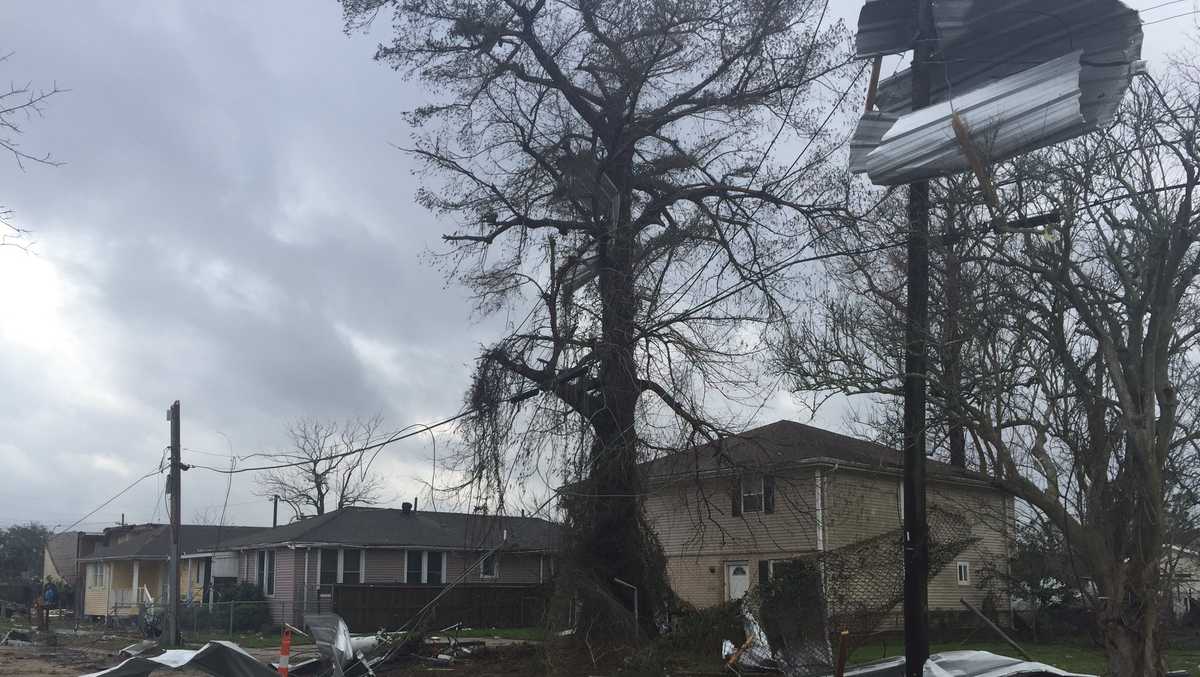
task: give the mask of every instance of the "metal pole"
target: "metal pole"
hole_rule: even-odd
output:
[[[906,349],[904,384],[904,617],[906,677],[921,677],[929,652],[927,582],[928,562],[928,529],[926,513],[926,395],[929,271],[928,235],[930,216],[930,193],[928,180],[910,184],[908,212],[909,227],[907,272]],[[912,70],[912,105],[915,110],[929,105],[931,87],[927,66],[933,51],[932,0],[916,0],[917,31]]]
[[[180,545],[180,513],[181,509],[180,490],[181,453],[180,432],[180,404],[177,399],[168,410],[171,440],[170,447],[171,458],[170,473],[170,546],[168,568],[168,602],[165,632],[167,646],[172,647],[180,646],[180,583],[179,579]]]
[[[635,586],[619,578],[613,578],[614,582],[627,588],[633,591],[634,635],[635,644],[639,638],[639,630],[638,626],[640,622],[638,603],[638,588]]]

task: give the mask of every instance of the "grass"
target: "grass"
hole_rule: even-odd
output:
[[[1089,643],[1061,642],[1041,643],[1021,642],[1021,646],[1036,660],[1068,671],[1086,674],[1101,675],[1107,673],[1107,660],[1103,650]],[[1167,650],[1168,669],[1173,670],[1187,670],[1195,677],[1200,677],[1200,646],[1193,642],[1186,646]],[[901,639],[889,639],[886,643],[880,642],[861,647],[853,653],[850,660],[855,664],[903,654],[903,645]],[[1020,657],[1018,653],[1002,641],[972,641],[963,644],[959,642],[936,643],[930,646],[933,653],[966,649],[987,651],[1008,656]]]

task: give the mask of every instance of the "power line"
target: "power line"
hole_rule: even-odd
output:
[[[1169,1],[1160,3],[1155,5],[1137,10],[1137,11],[1142,12],[1146,12],[1165,7],[1186,2],[1191,0],[1169,0]]]
[[[381,448],[388,445],[432,430],[463,418],[475,412],[476,408],[472,408],[463,411],[453,416],[409,432],[396,434],[381,442],[321,458],[322,461],[334,460],[372,450]],[[289,463],[247,467],[228,470],[202,465],[192,465],[191,467],[223,474],[231,474],[289,468],[309,464],[310,460]]]
[[[101,510],[145,480],[162,472],[161,467],[153,471],[142,476],[113,496],[69,526],[55,533],[62,533],[70,530]]]
[[[1148,26],[1176,19],[1200,14],[1200,9],[1191,11],[1147,22],[1143,22],[1142,26]]]

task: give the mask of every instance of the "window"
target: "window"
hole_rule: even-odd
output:
[[[275,582],[276,554],[274,550],[266,551],[266,560],[265,565],[266,577],[265,581],[264,594],[272,597],[275,593]]]
[[[408,583],[423,583],[423,551],[418,551],[408,550],[406,553],[406,576],[405,581]]]
[[[434,551],[430,551],[426,553],[427,561],[425,583],[439,585],[443,583],[444,564],[445,560],[443,553]]]
[[[331,590],[330,586],[338,582],[338,565],[339,553],[338,549],[326,548],[320,549],[320,565],[319,582],[321,594],[331,594]]]
[[[258,551],[256,561],[256,574],[255,581],[260,589],[265,593],[266,585],[266,565],[267,551]]]
[[[494,552],[487,555],[483,560],[480,566],[480,574],[481,578],[494,578],[498,575],[497,558],[497,553]]]
[[[87,568],[87,574],[88,578],[87,587],[91,588],[100,587],[104,587],[105,583],[104,577],[105,569],[103,563],[98,562],[89,564]]]
[[[355,550],[343,550],[343,569],[340,583],[351,584],[357,584],[362,582],[362,550]]]
[[[364,581],[365,569],[365,551],[360,549],[321,548],[320,553],[320,571],[319,576],[320,594],[325,595],[332,594],[331,586],[335,584],[356,584]]]
[[[957,563],[957,581],[959,585],[968,585],[970,582],[970,567],[968,562],[961,561]]]
[[[758,512],[762,512],[764,504],[764,481],[762,476],[751,476],[743,479],[742,484],[742,513]]]
[[[407,550],[406,555],[406,583],[413,584],[427,584],[440,585],[444,583],[446,576],[446,558],[443,552],[431,551]]]

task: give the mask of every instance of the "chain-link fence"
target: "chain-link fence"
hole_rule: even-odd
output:
[[[281,623],[289,623],[302,628],[305,614],[332,611],[328,598],[311,601],[307,603],[275,600],[255,601],[218,601],[202,603],[180,603],[179,630],[186,638],[201,639],[234,639],[244,634],[275,631]],[[166,615],[165,604],[119,605],[112,607],[105,623],[111,628],[150,638],[157,638],[163,631]]]

